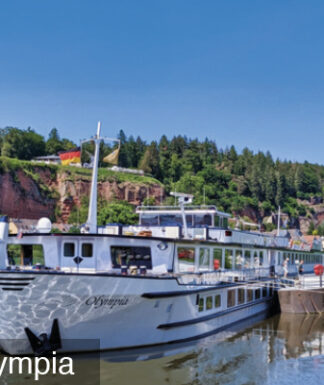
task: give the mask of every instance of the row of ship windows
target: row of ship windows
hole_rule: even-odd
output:
[[[264,258],[265,254],[263,250],[250,250],[222,248],[214,248],[202,247],[198,248],[190,247],[178,247],[177,250],[179,272],[192,271],[199,270],[197,271],[218,270],[219,268],[234,269],[250,268],[262,266],[265,262]]]
[[[289,259],[289,264],[295,264],[297,260],[298,261],[304,261],[305,264],[312,263],[323,263],[323,256],[320,254],[301,253],[301,252],[295,253],[297,252],[279,252],[279,264],[282,264],[284,260]]]
[[[265,257],[267,252],[263,250],[251,250],[245,249],[233,248],[187,247],[177,247],[178,265],[178,271],[183,272],[198,271],[217,270],[221,268],[230,269],[254,268],[268,265],[268,262]],[[292,265],[297,260],[301,261],[302,260],[306,263],[323,263],[323,257],[321,254],[294,252],[278,252],[279,264],[282,264],[283,260],[289,257],[289,261]]]
[[[252,289],[247,289],[243,288],[228,290],[227,293],[227,308],[230,308],[236,305],[239,305],[257,300],[262,297],[273,296],[273,288],[269,286],[269,293],[267,286],[262,288]],[[197,303],[199,312],[206,311],[219,308],[222,304],[221,299],[221,294],[217,294],[219,295],[202,297],[199,295],[197,295]]]
[[[119,268],[123,265],[129,266],[134,265],[139,267],[145,265],[148,269],[152,269],[151,248],[149,247],[114,246],[110,246],[110,250],[112,259],[112,264],[114,268]],[[7,245],[8,260],[10,265],[33,265],[37,263],[40,264],[45,265],[44,251],[42,245],[14,244]],[[67,258],[72,258],[78,256],[85,258],[92,258],[94,255],[94,250],[93,243],[89,242],[80,242],[80,249],[77,242],[63,242],[63,256]]]

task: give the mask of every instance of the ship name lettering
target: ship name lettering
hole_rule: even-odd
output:
[[[95,310],[96,309],[102,307],[108,307],[112,309],[116,306],[126,306],[129,300],[127,297],[121,297],[117,298],[115,297],[95,296],[91,296],[93,297],[89,297],[86,301],[85,304],[89,306],[93,306]]]

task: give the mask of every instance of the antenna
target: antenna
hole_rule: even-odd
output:
[[[178,197],[178,202],[181,210],[182,218],[184,229],[184,236],[185,238],[189,238],[187,225],[185,212],[184,207],[185,204],[191,204],[194,196],[190,194],[179,193],[175,192],[170,192],[170,195],[174,196],[176,200]]]
[[[280,204],[278,210],[278,215],[277,230],[277,236],[279,236],[280,232],[280,214],[281,216],[280,209]]]

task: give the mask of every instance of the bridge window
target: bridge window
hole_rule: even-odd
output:
[[[212,225],[212,219],[210,214],[206,214],[204,215],[194,215],[194,225],[197,226],[207,225],[210,226]]]
[[[255,292],[255,299],[260,299],[260,289],[256,289]]]
[[[178,263],[179,271],[182,272],[193,272],[195,269],[195,248],[182,247],[178,247],[177,251],[178,255]]]
[[[162,214],[164,215],[160,215],[160,224],[161,226],[176,225],[182,225],[183,223],[182,217],[181,215],[171,214]]]
[[[247,292],[247,302],[249,302],[253,301],[253,289],[248,289]]]
[[[26,266],[37,265],[35,264],[45,265],[44,253],[43,246],[34,244],[35,245],[17,245],[11,244],[7,245],[7,249],[8,261],[9,265]]]
[[[188,214],[186,216],[186,220],[187,226],[192,227],[193,225],[193,216]]]
[[[140,217],[140,221],[141,225],[149,226],[150,225],[159,225],[159,216],[157,215],[148,215],[142,214]]]
[[[145,266],[149,269],[152,269],[151,250],[149,247],[137,247],[115,246],[111,246],[111,252],[112,264],[113,268],[119,268],[123,265],[128,266]]]

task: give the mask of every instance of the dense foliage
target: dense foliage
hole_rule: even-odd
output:
[[[216,204],[220,209],[237,214],[243,215],[250,209],[260,217],[267,215],[276,210],[279,205],[292,218],[309,213],[309,209],[301,201],[313,198],[321,201],[324,193],[324,167],[316,164],[274,160],[269,152],[265,153],[261,152],[255,153],[245,147],[242,152],[237,152],[234,146],[224,149],[218,148],[215,141],[207,139],[203,141],[189,139],[184,136],[176,136],[170,140],[166,136],[162,136],[160,140],[147,143],[140,138],[127,137],[124,132],[120,131],[119,136],[121,147],[118,166],[130,168],[139,168],[164,183],[167,193],[173,190],[195,194],[195,203]],[[60,139],[57,129],[52,129],[47,140],[29,128],[26,131],[8,127],[0,130],[0,147],[1,155],[21,159],[30,159],[36,156],[55,153],[72,148],[76,145],[68,139]],[[110,166],[102,162],[102,158],[108,154],[115,148],[102,143],[100,159],[100,165],[105,168]],[[83,160],[90,162],[94,147],[90,144],[83,146]],[[107,220],[111,213],[107,213]]]
[[[98,214],[97,221],[99,226],[105,225],[110,223],[133,224],[138,223],[138,215],[134,211],[134,207],[130,204],[128,202],[122,201],[107,202],[99,198],[97,206]],[[89,201],[88,197],[83,197],[81,201],[81,207],[74,206],[69,217],[69,223],[74,224],[78,224],[85,223],[87,219],[88,211]]]
[[[241,153],[237,152],[234,146],[224,149],[219,149],[214,141],[207,139],[201,141],[188,139],[182,136],[177,136],[170,140],[163,135],[159,142],[144,143],[139,137],[135,140],[131,136],[128,140],[121,131],[123,156],[120,160],[120,165],[126,167],[139,167],[164,183],[167,191],[175,190],[194,194],[196,203],[216,204],[220,209],[242,215],[251,208],[261,217],[277,210],[279,204],[283,211],[289,214],[292,219],[300,215],[304,216],[309,213],[309,209],[300,202],[316,197],[320,202],[323,196],[324,176],[324,167],[314,164],[274,160],[269,152],[265,153],[261,152],[255,153],[245,147]]]
[[[1,156],[16,158],[23,160],[30,160],[35,157],[46,155],[56,154],[60,151],[66,151],[77,146],[71,141],[67,139],[60,139],[57,128],[53,128],[50,132],[47,140],[45,140],[43,136],[38,134],[30,128],[23,130],[13,127],[7,127],[0,130],[0,148]]]

